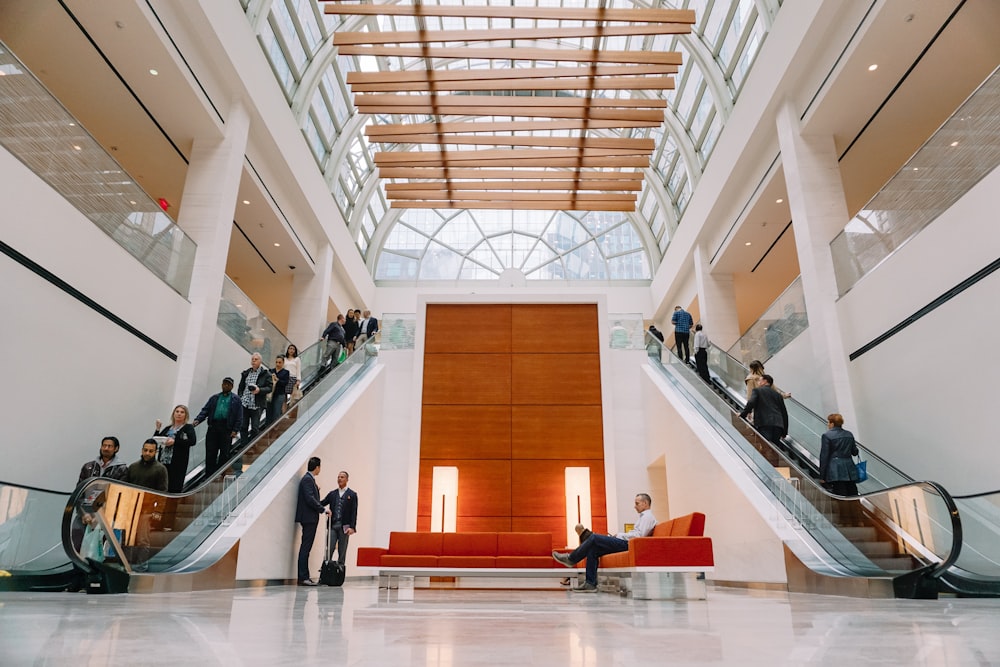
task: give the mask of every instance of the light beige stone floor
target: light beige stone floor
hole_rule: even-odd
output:
[[[710,587],[708,602],[651,602],[626,600],[607,593],[584,595],[558,590],[412,590],[389,594],[367,581],[349,582],[343,589],[280,587],[150,595],[90,596],[83,594],[10,593],[0,597],[0,667],[27,665],[357,665],[376,666],[577,665],[643,667],[647,665],[1000,665],[1000,600],[942,599],[937,601],[867,600]]]

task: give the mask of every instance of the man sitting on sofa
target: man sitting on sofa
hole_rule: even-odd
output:
[[[551,557],[567,567],[574,567],[577,562],[586,559],[586,572],[585,583],[578,587],[571,589],[575,592],[597,592],[597,573],[600,556],[628,550],[628,540],[637,537],[645,537],[651,534],[656,524],[656,520],[651,511],[651,497],[647,494],[641,493],[635,496],[635,509],[639,513],[639,517],[632,530],[614,535],[604,535],[592,534],[580,544],[580,546],[569,554],[553,551]]]

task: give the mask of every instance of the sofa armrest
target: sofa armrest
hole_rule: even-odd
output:
[[[386,554],[390,551],[386,548],[372,547],[360,547],[357,552],[357,566],[362,567],[377,567],[381,565],[381,557]]]
[[[705,537],[647,537],[630,539],[629,546],[634,567],[651,566],[714,566],[714,559],[711,538]]]

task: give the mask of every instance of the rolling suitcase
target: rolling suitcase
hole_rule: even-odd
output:
[[[327,528],[327,540],[325,558],[320,570],[319,581],[319,585],[334,586],[342,586],[344,582],[346,574],[346,568],[337,561],[332,559],[332,530],[328,523]]]

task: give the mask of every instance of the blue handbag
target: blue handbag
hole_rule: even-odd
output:
[[[859,483],[866,481],[868,477],[867,470],[867,461],[859,459],[855,464]]]

